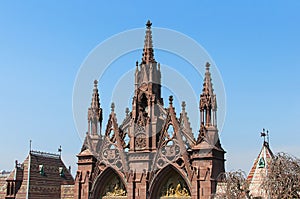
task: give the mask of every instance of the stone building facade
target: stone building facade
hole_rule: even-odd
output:
[[[152,39],[151,21],[147,21],[146,30],[142,59],[140,63],[136,62],[136,67],[134,81],[134,95],[131,110],[126,109],[126,118],[119,124],[114,111],[114,104],[112,104],[110,115],[102,136],[101,131],[103,120],[97,81],[95,81],[91,105],[88,111],[88,130],[81,150],[78,156],[78,168],[75,179],[74,192],[74,198],[79,199],[119,198],[142,199],[172,198],[207,199],[216,191],[217,176],[224,171],[225,152],[221,146],[219,138],[216,118],[217,112],[217,99],[214,93],[209,63],[207,63],[202,92],[199,101],[200,126],[197,133],[192,131],[187,113],[185,109],[186,105],[183,101],[180,114],[177,114],[173,105],[173,97],[170,96],[166,107],[161,94],[161,80],[162,76],[159,63],[155,60]]]

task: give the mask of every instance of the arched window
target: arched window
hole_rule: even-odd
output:
[[[141,97],[141,101],[139,102],[142,104],[140,104],[143,109],[144,112],[145,110],[148,105],[148,100],[144,92]]]

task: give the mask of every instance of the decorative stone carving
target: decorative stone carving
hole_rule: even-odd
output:
[[[146,135],[144,134],[138,134],[135,139],[135,144],[137,149],[144,149],[146,146]]]
[[[156,164],[156,165],[158,169],[162,168],[166,165],[174,162],[181,157],[181,153],[180,146],[177,140],[175,139],[171,139],[173,140],[169,140],[165,141],[161,147],[160,151],[158,153],[158,158]]]
[[[137,125],[136,128],[135,144],[135,148],[138,149],[142,149],[146,148],[146,133],[144,127],[140,125]]]
[[[117,177],[115,177],[106,185],[105,190],[103,195],[103,199],[114,198],[126,198],[127,193],[125,188],[123,184],[119,178]],[[126,196],[124,197],[119,197],[121,196]]]
[[[166,185],[163,188],[160,195],[161,197],[159,198],[174,198],[172,197],[181,198],[190,198],[190,194],[186,185],[184,181],[183,181],[179,178],[171,178],[167,181]]]
[[[122,159],[121,156],[120,151],[114,143],[111,143],[107,142],[105,143],[106,147],[103,147],[103,150],[101,154],[100,155],[99,159],[101,160],[100,162],[106,165],[112,166],[116,168],[117,169],[123,169]]]

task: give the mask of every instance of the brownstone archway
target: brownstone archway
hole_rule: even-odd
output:
[[[168,165],[160,171],[152,182],[150,186],[149,193],[150,199],[161,199],[174,198],[190,199],[191,197],[191,187],[189,181],[182,172],[172,165]]]
[[[114,169],[110,167],[108,167],[97,177],[92,186],[92,187],[90,195],[90,199],[103,199],[118,198],[122,199],[123,198],[127,198],[127,188],[126,184],[124,180],[118,172]]]

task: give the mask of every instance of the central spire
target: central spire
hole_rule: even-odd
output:
[[[146,24],[146,33],[144,43],[143,55],[142,62],[146,64],[149,64],[151,62],[155,62],[154,55],[153,46],[152,37],[152,33],[151,28],[152,24],[149,19]]]

